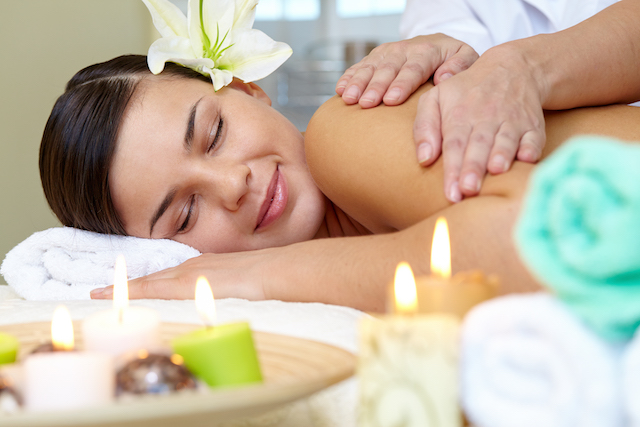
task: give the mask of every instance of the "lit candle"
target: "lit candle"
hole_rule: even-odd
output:
[[[431,255],[431,275],[415,277],[418,305],[417,312],[422,313],[444,312],[453,314],[461,318],[474,306],[497,295],[499,283],[495,276],[486,277],[481,270],[458,273],[452,277],[451,260],[451,250],[448,226],[445,218],[439,217],[436,223],[432,242]],[[394,306],[390,306],[390,311],[395,312]]]
[[[437,313],[426,315],[416,313],[418,309],[415,280],[408,264],[402,262],[397,268],[394,288],[396,315],[364,318],[360,325],[360,352],[358,364],[358,372],[360,388],[360,406],[359,423],[361,427],[421,426],[462,427],[462,416],[458,405],[457,348],[459,320],[451,314]]]
[[[203,380],[211,387],[224,386],[229,386],[260,382],[262,378],[258,357],[255,348],[252,333],[248,323],[243,322],[214,326],[215,320],[215,305],[213,295],[209,284],[205,277],[200,277],[197,282],[195,299],[196,307],[206,326],[204,328],[176,338],[172,342],[173,351],[184,359],[185,366],[197,377]]]
[[[159,329],[160,323],[160,316],[156,311],[143,307],[130,307],[128,299],[128,288],[126,268],[124,257],[120,255],[116,261],[113,300],[113,309],[99,312],[87,317],[83,323],[83,331],[84,345],[86,350],[107,352],[115,356],[125,353],[142,349],[152,350],[160,347]]]
[[[399,263],[393,285],[390,289],[389,309],[393,314],[378,318],[372,317],[363,319],[360,326],[360,354],[358,368],[360,382],[361,400],[359,421],[361,427],[376,426],[417,426],[458,427],[462,425],[462,417],[458,402],[458,369],[457,365],[460,319],[472,306],[495,295],[497,284],[494,280],[484,280],[482,273],[458,274],[451,280],[451,266],[450,243],[446,221],[442,217],[436,222],[431,253],[431,276],[415,278],[407,263]]]
[[[115,378],[112,358],[108,354],[102,353],[72,351],[74,346],[73,327],[68,310],[61,305],[55,311],[52,323],[52,340],[53,346],[57,351],[33,354],[27,357],[23,364],[24,372],[24,397],[26,409],[32,411],[56,411],[81,408],[109,403],[113,400],[115,384]]]
[[[17,352],[19,347],[19,343],[17,339],[11,335],[0,332],[0,365],[14,363],[16,358]]]

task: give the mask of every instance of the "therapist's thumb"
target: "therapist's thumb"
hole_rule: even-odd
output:
[[[478,54],[470,47],[465,45],[461,47],[459,51],[444,62],[434,73],[434,84],[436,85],[461,72],[469,68],[478,58]]]

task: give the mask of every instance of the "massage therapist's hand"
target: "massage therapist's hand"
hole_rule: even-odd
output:
[[[543,111],[542,107],[546,89],[544,78],[536,73],[519,51],[505,44],[489,50],[467,70],[456,75],[423,94],[419,100],[414,129],[418,160],[424,166],[431,164],[443,153],[445,194],[450,201],[458,203],[463,197],[477,195],[486,172],[497,174],[508,171],[514,159],[533,163],[540,158],[546,138]]]
[[[252,300],[266,299],[262,287],[261,274],[257,271],[263,251],[251,251],[225,254],[203,254],[198,257],[190,259],[179,265],[150,275],[129,281],[129,298],[134,299],[194,299],[196,279],[200,276],[206,276],[211,286],[215,298],[224,298],[231,297]],[[91,299],[111,299],[113,294],[113,285],[99,290],[91,291]]]
[[[365,58],[349,68],[339,80],[336,86],[336,92],[348,104],[359,103],[362,108],[376,107],[382,100],[387,105],[398,105],[403,103],[412,93],[432,76],[436,85],[450,77],[468,68],[478,57],[477,53],[467,44],[442,34],[432,34],[392,43],[383,44],[377,47]]]

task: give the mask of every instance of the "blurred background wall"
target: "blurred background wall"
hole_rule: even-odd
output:
[[[2,61],[0,72],[0,253],[0,260],[14,246],[36,231],[60,225],[48,208],[41,189],[38,168],[38,149],[43,128],[56,98],[63,92],[65,83],[81,68],[126,53],[145,54],[150,44],[157,36],[145,7],[140,0],[0,0],[0,57]],[[332,94],[337,79],[345,68],[376,44],[399,39],[398,28],[404,0],[261,0],[255,26],[276,40],[286,42],[292,46],[295,54],[277,73],[259,82],[272,99],[275,107],[288,117],[302,130],[317,107]],[[188,0],[171,0],[185,11]]]

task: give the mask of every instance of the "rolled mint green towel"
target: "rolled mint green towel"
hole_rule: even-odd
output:
[[[592,136],[580,136],[572,139],[539,165],[533,174],[515,230],[515,243],[521,258],[535,276],[552,290],[599,335],[610,341],[622,341],[630,339],[640,324],[640,144],[624,143],[608,138]]]

